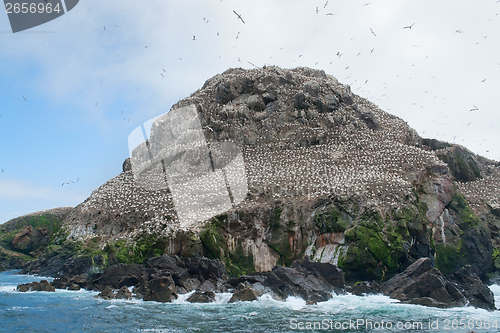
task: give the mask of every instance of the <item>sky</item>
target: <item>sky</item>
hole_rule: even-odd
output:
[[[135,128],[168,111],[173,104],[200,88],[207,79],[230,68],[239,67],[248,69],[270,65],[291,68],[305,66],[323,70],[351,88],[353,92],[377,104],[381,109],[402,118],[422,136],[460,144],[476,153],[500,161],[500,112],[497,101],[500,84],[500,0],[440,0],[251,0],[189,0],[111,1],[81,0],[75,8],[61,17],[40,26],[13,34],[6,14],[0,13],[0,181],[0,223],[27,213],[63,206],[75,206],[85,200],[94,189],[121,172],[123,161],[129,156],[128,136]]]

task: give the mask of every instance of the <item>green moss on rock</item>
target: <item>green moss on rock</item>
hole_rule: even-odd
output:
[[[457,247],[445,244],[436,244],[436,266],[442,273],[446,275],[451,274],[463,266],[463,258],[461,254],[461,247],[457,245]]]
[[[347,213],[340,210],[336,207],[329,208],[330,209],[319,214],[314,217],[314,223],[316,228],[320,234],[325,233],[333,233],[342,232],[346,230],[351,224],[352,220]]]

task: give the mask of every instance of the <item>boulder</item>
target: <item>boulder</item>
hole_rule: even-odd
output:
[[[81,288],[78,284],[71,282],[68,286],[67,290],[77,291],[81,289]]]
[[[129,289],[125,286],[122,286],[118,291],[115,298],[118,299],[125,299],[127,300],[132,298],[132,294]]]
[[[384,283],[381,288],[384,293],[392,298],[397,299],[405,303],[418,304],[443,308],[462,306],[466,304],[467,300],[454,284],[448,281],[438,269],[433,268],[432,261],[428,258],[420,258],[403,272],[397,275]]]
[[[47,280],[42,280],[39,282],[35,282],[18,285],[16,289],[21,292],[34,291],[38,291],[55,292],[55,288],[51,285],[49,284]]]
[[[167,275],[155,274],[146,282],[141,281],[137,287],[137,293],[143,294],[143,301],[170,302],[178,297],[176,293],[175,284],[171,276]]]
[[[470,305],[472,306],[489,310],[495,310],[495,302],[494,295],[490,289],[482,282],[478,275],[470,272],[466,269],[461,269],[453,274],[452,278],[457,284],[460,291],[467,299]]]
[[[114,299],[116,295],[111,287],[107,286],[106,286],[103,291],[102,291],[95,297],[99,297],[102,298],[106,300]]]
[[[358,283],[357,283],[352,286],[349,286],[346,290],[357,296],[364,296],[374,294],[379,294],[380,292],[380,286],[377,282],[373,281],[363,281]]]
[[[268,274],[266,279],[263,283],[263,285],[268,287],[280,298],[285,299],[290,296],[300,297],[305,300],[314,303],[328,300],[328,299],[332,298],[332,292],[335,287],[316,274],[303,269],[296,269],[299,268],[295,263],[290,268],[279,266],[274,267],[271,273]]]
[[[59,289],[65,289],[68,287],[68,283],[69,283],[67,278],[65,277],[61,277],[63,278],[57,278],[55,279],[50,283],[54,288]]]
[[[212,291],[204,291],[206,292],[201,291],[197,291],[191,295],[187,300],[188,302],[193,303],[207,303],[214,302],[215,300],[215,293]]]
[[[146,274],[146,270],[143,265],[134,264],[130,265],[122,264],[117,264],[119,265],[112,266],[108,268],[102,273],[92,275],[91,279],[88,283],[88,288],[96,290],[104,290],[105,286],[109,286],[114,289],[118,289],[124,286],[132,286],[138,283],[141,279],[142,275]]]
[[[258,292],[251,288],[245,288],[234,293],[228,303],[240,302],[245,301],[252,301],[257,300],[258,296]]]

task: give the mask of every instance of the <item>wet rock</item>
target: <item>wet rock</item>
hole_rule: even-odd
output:
[[[430,306],[436,305],[438,307],[453,307],[465,305],[467,301],[463,294],[458,290],[456,286],[447,280],[438,269],[433,268],[432,261],[428,258],[421,258],[411,265],[402,273],[383,283],[381,290],[392,298],[408,303],[416,302],[419,304],[427,304]]]
[[[63,278],[57,278],[55,279],[50,283],[54,288],[59,289],[65,289],[68,287],[68,283],[69,283],[67,278],[65,277],[61,277]]]
[[[207,303],[214,302],[215,300],[215,293],[212,291],[207,291],[203,292],[201,291],[197,291],[191,295],[187,300],[188,302],[193,303]]]
[[[81,288],[78,284],[74,283],[71,283],[69,284],[67,289],[69,290],[76,291],[80,290]]]
[[[111,287],[107,286],[106,286],[103,291],[100,292],[97,296],[97,297],[102,298],[106,300],[110,300],[115,298],[116,295]]]
[[[136,264],[129,265],[121,264],[116,265],[108,268],[101,274],[94,274],[88,284],[88,289],[100,290],[104,290],[105,286],[109,286],[114,289],[118,289],[124,286],[133,286],[141,280],[141,276],[145,273],[146,270],[144,266]]]
[[[178,297],[176,293],[175,284],[171,277],[166,275],[154,275],[147,282],[142,285],[140,284],[137,288],[137,292],[143,295],[143,301],[170,302]]]
[[[348,291],[357,296],[363,296],[375,294],[379,294],[381,292],[380,290],[380,286],[377,282],[373,281],[362,281],[362,282],[354,284],[355,285],[348,287],[350,288],[346,288],[346,291]]]
[[[125,299],[127,300],[132,298],[132,294],[130,290],[125,286],[122,286],[118,291],[115,298],[118,299]]]
[[[234,293],[228,303],[240,302],[247,301],[253,301],[258,299],[258,293],[254,290],[251,288],[245,288]]]
[[[332,296],[332,291],[343,292],[342,286],[334,285],[327,280],[336,281],[340,278],[336,274],[338,273],[337,268],[333,269],[325,266],[313,264],[307,259],[303,263],[311,269],[304,267],[298,261],[294,262],[291,268],[279,266],[274,267],[271,273],[268,274],[266,279],[262,284],[268,287],[279,297],[285,299],[290,296],[300,297],[305,300],[314,303],[329,300]],[[335,273],[330,277],[324,277],[320,271]],[[314,266],[319,269],[313,269]],[[328,264],[324,264],[326,265],[335,266]]]
[[[327,282],[332,285],[337,293],[341,293],[343,288],[345,287],[345,278],[343,272],[338,267],[328,263],[323,263],[312,261],[307,257],[296,263],[310,272],[315,273],[322,278]]]
[[[250,287],[252,285],[247,281],[243,281],[245,282],[240,282],[235,288],[236,292],[237,291]]]
[[[47,280],[42,280],[39,282],[35,282],[18,285],[16,289],[21,292],[34,291],[38,291],[55,292],[55,288],[49,284]]]
[[[88,284],[88,280],[86,276],[82,275],[78,275],[71,278],[70,282],[77,285],[82,288],[86,286]]]
[[[495,310],[495,302],[494,295],[490,289],[482,282],[478,275],[470,272],[466,269],[461,269],[453,274],[452,278],[457,284],[460,291],[467,299],[470,305],[472,306],[489,310]]]

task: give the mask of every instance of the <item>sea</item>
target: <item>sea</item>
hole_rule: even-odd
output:
[[[500,311],[488,311],[471,307],[440,309],[402,304],[397,301],[381,295],[360,296],[348,295],[336,295],[328,301],[308,306],[302,299],[291,297],[284,301],[278,301],[266,294],[252,302],[228,303],[231,293],[218,294],[214,303],[204,304],[192,304],[185,301],[189,295],[182,295],[172,303],[145,302],[141,300],[104,300],[96,297],[97,292],[82,290],[78,291],[56,290],[56,292],[16,292],[16,285],[24,283],[51,279],[38,276],[21,275],[16,271],[0,272],[0,332],[185,332],[351,332],[500,332]],[[494,293],[497,306],[500,306],[500,286],[494,284],[491,289]]]

